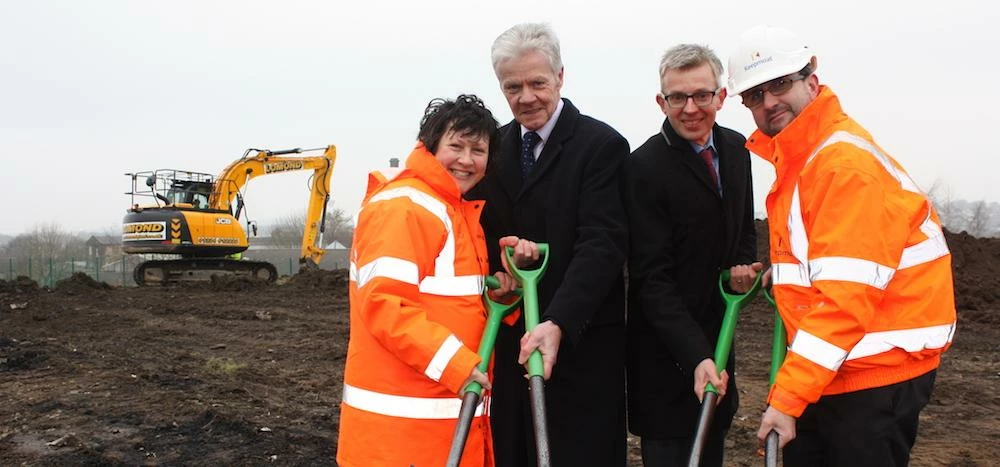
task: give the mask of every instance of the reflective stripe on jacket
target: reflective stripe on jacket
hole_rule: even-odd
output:
[[[420,144],[407,159],[407,169],[391,180],[372,176],[356,227],[350,265],[350,339],[345,370],[337,459],[341,466],[440,466],[446,462],[461,403],[456,393],[480,360],[476,352],[486,320],[481,297],[484,275],[488,272],[485,240],[479,221],[483,201],[463,201],[456,183],[431,153]],[[491,466],[493,462],[488,419],[478,407],[464,455],[462,466]]]
[[[775,164],[776,180],[767,198],[774,293],[790,340],[789,352],[768,397],[770,406],[795,417],[821,396],[879,387],[914,378],[937,367],[955,332],[956,317],[950,256],[936,211],[899,164],[876,145],[868,132],[842,112],[838,99],[830,89],[821,85],[819,95],[785,128],[772,139],[758,130],[748,139],[747,148]]]

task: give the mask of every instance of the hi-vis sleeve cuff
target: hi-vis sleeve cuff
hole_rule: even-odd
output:
[[[454,352],[452,356],[442,369],[438,382],[456,394],[461,390],[465,382],[471,374],[473,369],[480,363],[481,359],[478,354],[459,343],[459,347]],[[444,344],[437,354],[441,354],[443,349],[445,354],[449,351],[443,347],[450,344]],[[431,372],[431,365],[426,371]]]
[[[777,385],[773,385],[768,396],[768,404],[783,413],[796,418],[800,417],[808,405],[807,401],[788,391],[782,389]]]
[[[448,336],[438,349],[425,371],[425,375],[435,381],[439,382],[448,364],[455,355],[462,347],[463,345],[454,334]]]

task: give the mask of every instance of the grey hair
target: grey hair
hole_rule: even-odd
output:
[[[717,87],[723,87],[723,66],[717,55],[708,46],[693,44],[681,44],[671,48],[664,53],[659,66],[660,86],[666,73],[672,70],[686,70],[700,66],[705,63],[709,64],[716,79]]]
[[[548,60],[554,74],[558,74],[562,70],[563,66],[561,59],[559,42],[554,32],[548,24],[542,23],[523,23],[514,26],[502,33],[494,42],[491,49],[491,57],[494,70],[499,79],[499,65],[504,61],[518,58],[526,53],[537,51],[542,53]]]

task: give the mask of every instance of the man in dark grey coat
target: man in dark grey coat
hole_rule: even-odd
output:
[[[730,269],[733,277],[728,285],[734,292],[747,292],[761,266],[756,260],[750,161],[743,136],[714,123],[727,93],[721,82],[722,63],[708,47],[684,44],[667,51],[660,64],[661,90],[656,99],[666,117],[660,130],[630,156],[626,164],[625,203],[630,222],[628,354],[628,399],[630,431],[641,437],[643,461],[647,467],[687,465],[705,384],[711,382],[723,396],[702,454],[702,465],[722,466],[724,438],[739,403],[730,355],[728,369],[719,377],[713,356],[725,309],[717,287],[721,270]]]
[[[627,141],[608,125],[582,114],[569,100],[559,97],[564,75],[557,38],[547,25],[521,23],[500,35],[492,47],[492,60],[500,85],[515,118],[501,130],[503,140],[498,170],[492,170],[470,196],[487,200],[482,219],[494,270],[501,266],[495,245],[512,237],[550,244],[548,269],[539,287],[540,323],[530,335],[525,335],[523,321],[502,329],[497,340],[491,414],[497,466],[519,467],[535,465],[534,441],[525,371],[520,364],[533,349],[541,350],[548,378],[545,389],[552,466],[624,466],[626,457],[624,376],[625,302],[623,271],[628,242],[626,218],[621,201],[620,168],[629,151]]]

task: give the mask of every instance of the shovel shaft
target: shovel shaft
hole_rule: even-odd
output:
[[[526,330],[530,332],[539,324],[539,315],[537,293],[537,283],[530,282],[522,285],[523,291],[523,295],[525,326]],[[536,350],[529,355],[528,362],[528,373],[532,376],[544,376],[544,370],[543,359],[540,351]]]
[[[478,353],[481,360],[477,367],[479,371],[485,374],[488,372],[490,362],[494,348],[496,339],[502,320],[502,316],[495,317],[491,315],[487,321],[484,330],[479,346]],[[479,383],[474,381],[465,388],[465,391],[474,393],[478,396],[482,394],[482,387]]]
[[[774,330],[772,345],[772,355],[770,369],[769,383],[773,385],[778,372],[783,362],[787,349],[787,341],[786,332],[779,314],[775,311]]]
[[[480,395],[476,392],[468,391],[464,394],[458,421],[447,461],[447,467],[458,467],[460,463],[474,416],[477,405],[478,407]]]
[[[532,376],[529,381],[529,389],[531,396],[531,406],[536,446],[537,462],[538,467],[550,467],[550,454],[545,405],[544,388],[544,380],[542,376]]]
[[[718,339],[715,347],[714,360],[716,371],[721,375],[727,365],[740,309],[752,300],[760,288],[761,275],[757,275],[750,289],[743,294],[733,294],[728,292],[727,286],[731,277],[729,270],[723,270],[718,281],[719,292],[725,303],[726,307]],[[698,467],[719,397],[717,389],[709,382],[705,388],[698,424],[689,460],[689,467]]]
[[[770,304],[775,308],[774,327],[772,346],[772,352],[770,369],[769,384],[773,387],[778,372],[784,360],[787,350],[787,334],[780,315],[776,309],[776,304],[769,290],[765,290],[765,296]],[[773,430],[768,433],[765,443],[765,466],[770,467],[777,467],[779,444],[779,436],[777,432]]]
[[[714,354],[714,362],[719,375],[725,369],[728,363],[728,358],[731,351],[739,310],[743,304],[732,302],[728,302],[722,325]],[[717,393],[717,389],[709,382],[705,388],[706,393]]]
[[[457,467],[461,460],[474,417],[476,408],[479,404],[482,393],[482,386],[477,382],[473,382],[464,388],[463,399],[447,462],[448,467]],[[520,299],[510,304],[503,304],[493,301],[484,289],[483,298],[487,313],[487,319],[477,353],[481,360],[477,367],[480,372],[487,373],[494,348],[497,334],[503,318],[512,312],[520,303]],[[485,276],[485,283],[488,289],[499,288],[500,284],[493,276]],[[519,290],[514,293],[520,295]]]
[[[533,424],[536,444],[537,460],[538,467],[550,467],[550,455],[545,405],[544,386],[544,367],[541,353],[536,349],[529,355],[528,362],[529,386]],[[547,268],[549,257],[547,244],[539,243],[540,265],[534,269],[519,269],[513,260],[513,248],[509,247],[505,248],[503,252],[506,256],[508,266],[513,277],[521,284],[523,291],[523,307],[526,332],[531,332],[539,323],[539,309],[537,288],[542,276]]]
[[[769,433],[766,439],[765,448],[765,467],[777,467],[779,437],[777,432],[772,430]]]
[[[718,397],[716,393],[706,391],[702,403],[696,432],[688,465],[690,467],[699,467],[701,456],[707,439],[708,431],[715,413]]]

